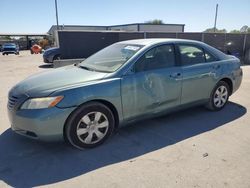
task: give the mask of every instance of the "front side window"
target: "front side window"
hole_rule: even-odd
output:
[[[175,56],[174,49],[173,45],[163,45],[154,48],[145,53],[136,63],[135,66],[135,72],[139,72],[144,71],[158,69],[175,66]]]
[[[90,70],[102,72],[113,72],[115,71],[125,63],[140,50],[143,46],[144,45],[127,44],[121,43],[117,43],[107,47],[91,56],[85,60],[81,63],[80,63],[79,67],[84,68]]]
[[[203,63],[206,61],[203,50],[200,48],[194,46],[188,45],[179,45],[180,54],[181,56],[181,60],[183,65],[190,65],[194,64]]]

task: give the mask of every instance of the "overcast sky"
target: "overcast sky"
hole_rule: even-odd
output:
[[[218,3],[219,7],[217,27],[220,29],[224,28],[228,30],[239,29],[244,25],[250,26],[250,0],[180,0],[178,1],[168,0],[104,0],[58,0],[59,24],[70,25],[115,25],[133,23],[139,23],[154,19],[162,19],[165,23],[176,24],[185,24],[185,31],[190,32],[199,32],[203,31],[207,28],[213,27],[214,21],[216,3]],[[54,0],[42,0],[38,1],[34,0],[0,0],[0,33],[46,33],[52,25],[56,24]]]

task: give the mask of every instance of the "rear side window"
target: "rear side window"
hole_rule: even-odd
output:
[[[202,63],[206,62],[206,60],[204,54],[203,49],[196,47],[192,45],[179,45],[180,54],[181,56],[181,60],[183,65],[188,65]]]
[[[215,57],[211,54],[205,51],[205,54],[206,62],[212,62],[217,61],[217,58]]]
[[[175,54],[173,45],[163,45],[154,48],[145,53],[136,63],[135,66],[135,72],[139,72],[144,71],[158,69],[164,68],[171,67],[175,66]]]

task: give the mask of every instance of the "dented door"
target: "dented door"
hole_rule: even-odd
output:
[[[124,76],[121,81],[121,88],[123,111],[124,119],[128,119],[142,115],[156,113],[167,109],[173,107],[180,105],[181,91],[181,85],[182,73],[180,67],[170,67],[172,68],[167,68],[155,70],[136,73]]]

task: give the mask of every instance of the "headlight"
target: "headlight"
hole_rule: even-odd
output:
[[[54,97],[50,97],[38,98],[29,99],[23,103],[23,106],[22,104],[21,109],[36,109],[49,108],[53,107],[59,103],[63,98],[63,96],[58,96]]]

